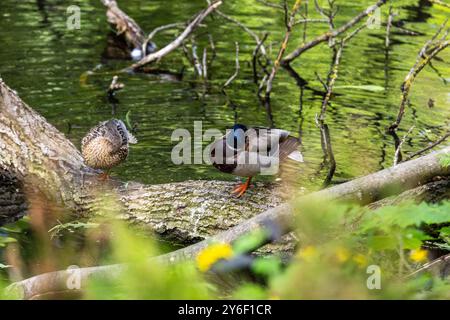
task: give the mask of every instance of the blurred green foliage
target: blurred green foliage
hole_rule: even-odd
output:
[[[82,298],[87,299],[209,299],[224,298],[247,299],[444,299],[450,298],[450,282],[442,279],[435,271],[427,270],[416,275],[407,277],[425,264],[428,251],[434,248],[450,248],[450,235],[450,201],[439,204],[426,204],[404,203],[394,206],[386,206],[375,210],[342,203],[296,203],[296,236],[299,240],[298,249],[290,259],[282,259],[276,255],[266,256],[253,256],[250,252],[266,241],[272,234],[267,227],[257,229],[241,238],[231,246],[232,256],[226,255],[223,261],[221,255],[210,252],[218,260],[210,266],[210,271],[200,272],[196,260],[175,264],[167,264],[151,258],[162,254],[159,243],[153,238],[121,222],[108,218],[108,212],[113,213],[117,209],[109,198],[101,208],[105,212],[99,220],[88,224],[90,228],[74,228],[75,233],[85,233],[83,249],[87,252],[77,252],[78,258],[91,252],[92,246],[98,246],[99,233],[108,244],[106,250],[98,255],[96,263],[100,265],[120,263],[126,265],[125,270],[113,277],[95,277],[90,280]],[[242,256],[249,256],[248,264],[221,273],[213,270],[216,263],[242,261]],[[370,275],[368,266],[376,266],[380,268],[381,289],[368,289],[367,282]],[[45,235],[54,241],[67,235],[52,232]],[[210,250],[224,250],[227,245],[212,245]],[[10,267],[5,263],[1,267],[7,274]],[[6,287],[9,283],[3,279],[1,286]],[[11,298],[3,292],[2,298]]]

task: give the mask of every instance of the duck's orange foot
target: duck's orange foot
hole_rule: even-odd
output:
[[[231,193],[232,194],[236,194],[236,197],[240,197],[245,193],[249,186],[250,184],[251,178],[252,177],[248,178],[246,182],[241,184],[234,189]]]

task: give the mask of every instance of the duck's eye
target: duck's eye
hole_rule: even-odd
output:
[[[227,145],[232,148],[237,150],[244,149],[245,147],[245,134],[243,130],[241,129],[236,129],[231,131],[227,138]]]

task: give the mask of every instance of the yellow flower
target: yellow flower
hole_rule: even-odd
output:
[[[233,256],[233,252],[232,247],[228,244],[220,243],[216,243],[218,244],[213,244],[204,249],[197,255],[196,260],[197,265],[200,271],[205,272],[209,270],[216,262],[222,259],[227,260]]]
[[[360,267],[362,268],[366,266],[367,264],[367,259],[364,255],[360,254],[358,254],[353,257],[353,261]]]
[[[342,263],[346,262],[350,257],[350,253],[349,252],[346,248],[342,247],[338,247],[336,251],[336,256],[339,262]]]
[[[427,250],[419,249],[417,250],[412,250],[409,255],[410,259],[415,262],[422,262],[426,260],[427,258]]]
[[[317,251],[315,247],[310,245],[304,248],[300,249],[297,254],[297,257],[301,259],[303,259],[307,261],[312,261],[317,254]]]

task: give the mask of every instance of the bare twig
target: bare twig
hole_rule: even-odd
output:
[[[430,150],[443,142],[447,140],[446,139],[450,137],[450,131],[449,131],[440,138],[426,147],[416,152],[415,152],[407,157],[405,161],[410,160],[417,156],[421,155],[427,151]]]
[[[118,82],[118,77],[116,74],[113,78],[111,83],[107,91],[108,95],[109,96],[111,97],[115,95],[116,92],[124,88],[126,86],[122,83]]]
[[[165,30],[179,28],[186,25],[184,24],[186,23],[170,23],[172,24],[163,25],[156,28],[150,32],[147,38],[147,41],[149,41],[153,39],[157,33],[158,33]]]
[[[362,24],[362,25],[358,27],[350,33],[343,38],[342,41],[344,43],[348,42],[350,40],[355,36],[361,31],[367,27],[367,24]],[[332,48],[336,46],[340,42],[334,42],[330,47]]]
[[[192,33],[206,17],[222,4],[222,0],[220,0],[211,3],[207,8],[202,11],[192,20],[181,34],[173,41],[164,47],[157,51],[146,56],[138,62],[132,65],[129,69],[137,70],[147,64],[157,61],[177,48],[182,45],[183,41],[192,34]]]
[[[422,33],[417,31],[411,30],[401,26],[391,25],[392,28],[398,33],[410,36],[419,36],[424,34]]]
[[[444,255],[432,261],[425,264],[420,268],[409,274],[405,277],[407,279],[412,277],[418,274],[428,270],[433,267],[444,263],[444,264],[448,262],[446,261],[450,261],[450,254],[446,254],[448,255]]]
[[[268,37],[268,33],[265,33],[263,37],[259,43],[258,43],[253,52],[252,57],[252,63],[253,73],[254,83],[257,84],[258,84],[258,79],[257,68],[256,63],[257,65],[257,57],[261,47],[267,38]]]
[[[237,41],[235,44],[236,48],[236,52],[235,67],[235,71],[233,75],[226,81],[222,88],[223,89],[224,89],[229,85],[230,85],[233,80],[238,76],[240,68],[239,61],[239,44]]]
[[[208,67],[207,58],[207,50],[206,46],[203,50],[202,63],[203,78],[206,80],[207,78],[207,71]]]
[[[269,7],[275,8],[277,9],[284,10],[283,6],[279,4],[273,3],[268,1],[262,0],[256,0],[256,1],[265,5]]]
[[[316,46],[321,43],[328,41],[330,38],[334,38],[338,36],[349,29],[363,19],[372,13],[381,6],[386,3],[387,0],[379,0],[375,5],[371,6],[352,19],[342,26],[334,30],[325,33],[319,36],[307,43],[305,43],[300,46],[286,56],[281,61],[282,64],[285,65],[290,63],[299,56],[306,51]]]
[[[320,6],[317,0],[314,0],[315,7],[319,14],[323,16],[326,21],[328,22],[330,30],[332,30],[335,28],[334,23],[334,21],[333,21],[337,11],[335,10],[334,9],[334,0],[329,0],[328,2],[330,7],[328,11],[326,11],[321,7]]]
[[[261,42],[261,40],[258,35],[244,24],[236,19],[223,13],[222,11],[218,10],[216,10],[216,14],[229,21],[235,24],[241,28],[252,37],[253,37],[255,41],[257,44]],[[260,49],[261,49],[261,53],[266,57],[267,53],[264,45],[262,45]]]
[[[296,0],[289,17],[286,11],[285,15],[286,27],[286,32],[284,38],[278,53],[277,57],[273,66],[269,77],[267,81],[266,88],[266,96],[265,94],[266,101],[270,101],[270,96],[272,89],[272,83],[274,79],[279,66],[287,47],[287,43],[288,43],[294,22],[295,16],[299,8],[300,8],[301,0]]]
[[[209,62],[209,66],[211,67],[217,55],[216,49],[213,38],[211,34],[208,35],[211,51],[212,52],[211,57]]]
[[[412,126],[404,136],[403,138],[398,145],[395,152],[394,157],[393,166],[397,166],[398,164],[401,160],[401,148],[404,143],[414,128],[416,126]]]
[[[450,8],[450,4],[444,3],[443,1],[437,0],[427,0],[430,2],[434,4],[437,4],[445,7]]]
[[[263,91],[265,83],[266,83],[268,77],[267,73],[261,80],[260,84],[259,85],[257,93],[258,97],[261,97],[261,92]]]
[[[294,26],[298,24],[315,23],[328,23],[328,21],[327,19],[313,18],[307,18],[305,19],[304,18],[297,20],[294,24]]]
[[[308,17],[309,11],[308,13],[309,7],[309,0],[306,0],[304,6],[304,14],[302,15],[303,17],[303,42],[306,42],[307,34],[308,21]],[[295,27],[295,25],[298,21],[294,24]],[[312,22],[311,20],[310,22]]]
[[[393,19],[395,15],[395,14],[393,11],[392,6],[390,6],[389,9],[389,14],[387,23],[386,28],[385,46],[387,48],[389,48],[390,44],[390,35]]]
[[[328,90],[328,86],[327,84],[317,72],[315,72],[316,77],[317,79],[321,84],[325,91],[326,93]]]
[[[197,54],[197,46],[194,40],[192,40],[192,59],[195,70],[199,77],[203,77],[203,69],[202,64],[201,64]]]
[[[323,163],[321,167],[325,166],[328,158],[329,162],[329,169],[324,181],[322,185],[322,188],[328,187],[331,182],[335,172],[336,168],[336,162],[333,151],[331,142],[331,138],[328,125],[323,122],[319,120],[317,113],[315,119],[316,125],[320,130],[321,134],[321,144],[324,155]]]
[[[414,65],[409,72],[405,78],[401,87],[402,93],[402,97],[399,109],[396,120],[388,129],[390,132],[395,131],[398,127],[403,117],[405,110],[406,106],[409,101],[408,97],[412,86],[414,81],[419,73],[425,68],[435,56],[450,45],[450,41],[444,41],[447,32],[444,32],[444,36],[435,44],[434,42],[442,31],[445,26],[447,22],[446,20],[441,27],[435,34],[432,39],[426,42],[420,51]]]
[[[156,28],[148,35],[142,46],[143,53],[143,57],[147,55],[147,46],[150,41],[154,38],[157,33],[162,31],[165,30],[177,28],[179,28],[185,25],[184,23],[173,23],[171,24],[163,25]]]
[[[325,118],[326,112],[332,93],[335,81],[336,81],[338,74],[338,70],[343,48],[343,43],[340,45],[337,50],[336,48],[335,51],[334,58],[334,62],[332,67],[328,76],[326,87],[327,92],[323,101],[321,111],[319,118],[320,121],[323,122]]]

